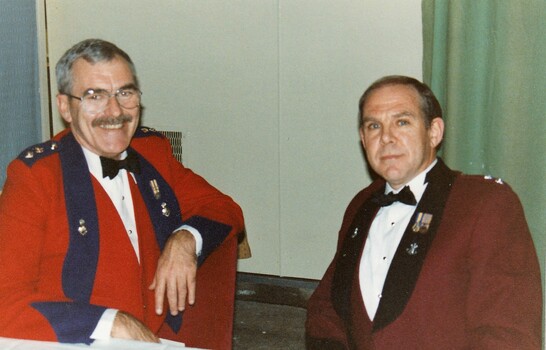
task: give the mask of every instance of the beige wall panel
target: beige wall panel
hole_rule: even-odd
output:
[[[404,74],[421,77],[421,65],[422,49],[420,0],[360,1],[282,1],[280,9],[280,105],[281,164],[280,168],[281,194],[281,273],[286,276],[302,276],[320,278],[334,254],[338,232],[344,211],[350,200],[357,192],[370,182],[360,145],[357,127],[358,100],[366,87],[377,78],[389,74]]]

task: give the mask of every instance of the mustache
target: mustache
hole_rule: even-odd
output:
[[[129,115],[120,115],[122,116],[114,117],[101,117],[93,120],[92,122],[92,126],[95,127],[103,125],[115,125],[123,123],[132,121],[133,118]]]

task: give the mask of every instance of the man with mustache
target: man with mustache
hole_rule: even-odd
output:
[[[540,349],[541,339],[542,294],[538,261],[521,205],[515,193],[499,179],[466,175],[450,170],[436,154],[445,133],[441,107],[429,87],[413,78],[401,76],[387,76],[373,83],[362,96],[359,104],[360,138],[369,164],[380,178],[356,195],[347,208],[339,234],[337,253],[308,304],[307,333],[307,348],[315,349]]]
[[[234,238],[243,228],[243,215],[237,204],[177,161],[172,154],[168,140],[152,129],[139,127],[141,94],[134,65],[128,55],[112,43],[96,39],[89,39],[76,44],[63,55],[56,66],[58,93],[56,101],[60,114],[70,127],[43,144],[30,147],[9,165],[7,178],[0,201],[0,336],[75,343],[91,343],[94,339],[120,338],[157,342],[159,330],[168,327],[174,334],[180,331],[182,310],[195,303],[197,266],[223,241]]]

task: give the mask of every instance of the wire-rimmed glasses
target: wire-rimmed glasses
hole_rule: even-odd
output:
[[[127,109],[132,109],[140,106],[140,100],[142,93],[141,91],[135,88],[121,88],[112,93],[105,90],[98,90],[90,89],[86,91],[84,95],[80,97],[69,94],[64,94],[67,96],[81,101],[82,107],[87,112],[92,114],[101,112],[105,110],[111,97],[115,97],[120,106]]]

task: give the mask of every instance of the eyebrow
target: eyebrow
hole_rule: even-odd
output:
[[[135,83],[129,83],[117,89],[120,90],[127,90],[129,89],[138,90],[138,88]]]
[[[414,114],[409,111],[404,111],[393,114],[389,117],[393,118],[410,117],[415,117],[415,114]],[[373,116],[365,115],[362,118],[363,122],[370,121],[375,121],[379,119]]]
[[[409,111],[403,111],[398,113],[397,113],[392,116],[393,118],[410,117],[416,117],[415,114],[414,114]]]
[[[116,91],[121,90],[128,90],[132,89],[134,90],[138,90],[138,88],[135,83],[128,83],[116,89]],[[86,94],[92,91],[95,93],[101,93],[105,92],[110,93],[110,91],[105,89],[99,88],[90,88],[83,90],[85,91],[84,94]]]
[[[362,118],[362,122],[363,124],[367,122],[372,122],[377,120],[376,118],[368,116],[363,116]]]

